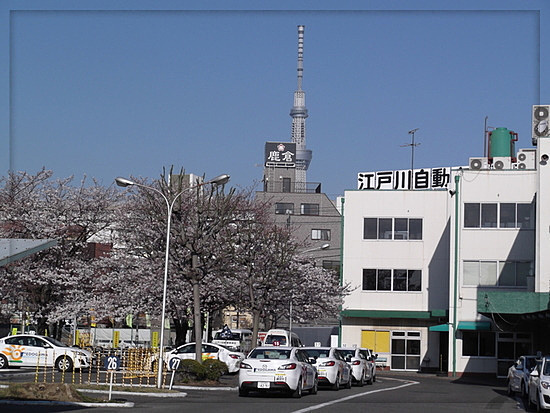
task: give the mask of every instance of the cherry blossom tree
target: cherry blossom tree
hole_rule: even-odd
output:
[[[105,188],[95,181],[84,177],[79,184],[73,185],[73,177],[52,180],[52,172],[43,169],[34,174],[10,172],[6,177],[0,178],[0,236],[5,238],[56,239],[57,245],[6,267],[4,282],[0,284],[0,291],[3,298],[21,303],[22,307],[31,313],[41,334],[46,329],[48,320],[53,321],[76,317],[81,311],[87,311],[98,274],[90,262],[89,241],[109,242],[109,229],[113,223],[112,207],[118,201],[118,193],[111,188]]]

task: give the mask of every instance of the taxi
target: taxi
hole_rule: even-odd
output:
[[[240,365],[245,356],[242,352],[232,351],[220,345],[211,343],[202,343],[202,359],[217,359],[223,362],[227,365],[229,373],[235,373],[239,371]],[[195,359],[196,355],[195,350],[195,342],[191,343],[185,344],[165,353],[164,359],[168,366],[174,365],[172,361],[175,357],[181,360],[188,359]]]
[[[78,348],[68,346],[50,337],[32,334],[18,334],[9,336],[0,339],[0,369],[11,367],[54,367],[60,371],[66,371],[74,369],[90,368],[91,354],[89,351]]]

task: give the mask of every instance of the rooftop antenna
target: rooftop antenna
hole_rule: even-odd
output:
[[[399,145],[402,147],[411,147],[411,171],[415,170],[414,169],[414,149],[415,147],[420,145],[420,143],[415,143],[415,134],[419,129],[420,128],[415,128],[415,129],[408,131],[408,134],[412,135],[412,140],[410,144]]]

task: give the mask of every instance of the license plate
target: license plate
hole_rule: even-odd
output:
[[[270,382],[258,382],[257,384],[257,388],[263,389],[270,388]]]

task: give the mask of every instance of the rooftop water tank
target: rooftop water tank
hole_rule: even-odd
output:
[[[514,143],[517,139],[517,134],[503,127],[499,127],[490,132],[489,145],[489,158],[498,157],[515,157]]]

